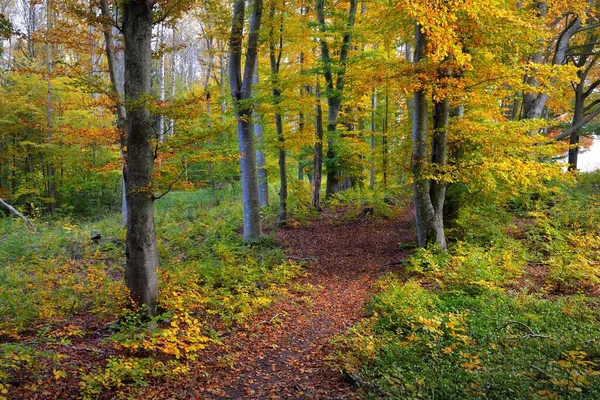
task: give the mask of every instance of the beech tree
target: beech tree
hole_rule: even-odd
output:
[[[152,117],[147,104],[151,94],[151,79],[153,11],[155,4],[154,0],[128,0],[123,3],[123,32],[125,48],[125,73],[126,129],[127,133],[125,159],[127,171],[126,189],[127,207],[126,264],[125,280],[133,299],[138,305],[145,306],[148,315],[157,315],[158,284],[157,271],[159,264],[154,221],[154,201],[152,179],[154,156]]]
[[[343,35],[339,51],[339,58],[336,63],[331,53],[327,40],[323,36],[327,31],[325,12],[325,0],[316,0],[317,21],[322,35],[319,39],[323,69],[323,73],[326,83],[326,95],[328,107],[327,128],[326,126],[328,146],[326,154],[328,161],[326,195],[328,196],[336,193],[351,186],[348,181],[350,178],[346,176],[340,168],[334,167],[336,156],[336,144],[337,127],[345,81],[346,70],[352,41],[352,31],[355,21],[357,9],[357,0],[350,0],[347,20],[344,24]],[[321,190],[315,184],[315,191]]]
[[[250,21],[243,75],[242,74],[242,53],[245,18],[245,0],[235,0],[234,4],[229,49],[229,79],[231,94],[236,115],[242,187],[243,219],[243,232],[244,240],[248,242],[258,239],[262,235],[260,221],[258,187],[258,177],[256,163],[254,139],[252,128],[252,106],[251,101],[253,76],[257,58],[258,40],[263,8],[263,0],[253,0],[252,5],[252,13]]]

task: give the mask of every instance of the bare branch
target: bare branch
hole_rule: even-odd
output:
[[[0,199],[0,204],[4,206],[12,213],[20,218],[24,220],[27,225],[34,233],[38,233],[37,229],[35,227],[32,222],[21,213],[13,207],[7,203],[1,198]]]

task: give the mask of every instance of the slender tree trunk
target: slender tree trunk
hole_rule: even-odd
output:
[[[277,41],[274,34],[275,2],[273,1],[270,6],[269,18],[271,22],[271,28],[269,34],[269,53],[272,81],[272,89],[273,103],[275,107],[276,134],[278,143],[278,157],[280,181],[278,226],[281,227],[285,226],[287,222],[287,197],[288,193],[287,182],[286,154],[285,139],[283,132],[283,120],[279,106],[282,94],[279,88],[279,75],[281,60],[283,53],[283,14],[279,15],[280,19]]]
[[[145,306],[148,315],[157,315],[158,282],[157,271],[159,263],[156,241],[153,206],[154,198],[151,190],[154,158],[152,140],[154,136],[150,111],[145,103],[151,94],[152,30],[152,22],[154,2],[146,0],[129,0],[123,4],[123,31],[125,46],[125,97],[128,101],[126,121],[127,134],[126,143],[127,178],[126,182],[128,214],[126,242],[126,266],[125,279],[133,300],[140,306]]]
[[[333,160],[337,157],[336,144],[334,137],[336,134],[337,128],[337,124],[341,102],[337,100],[328,98],[328,110],[327,133],[327,141],[328,145],[327,149],[326,158],[330,161],[330,165],[334,164]],[[342,172],[337,168],[328,167],[327,171],[326,192],[326,196],[330,196],[341,191],[343,186],[344,176]]]
[[[124,161],[124,150],[126,147],[126,131],[125,127],[126,115],[126,110],[123,101],[123,94],[119,78],[118,62],[114,47],[115,42],[113,32],[113,27],[107,24],[103,27],[103,31],[105,42],[105,50],[106,54],[112,93],[116,101],[116,107],[117,117],[116,124],[119,132],[120,150],[121,157]],[[122,162],[122,218],[122,226],[127,225],[127,207],[126,184],[126,172],[125,163]],[[111,15],[108,0],[100,0],[102,16],[108,21]]]
[[[253,126],[256,143],[256,159],[258,171],[259,199],[259,203],[261,207],[265,207],[269,205],[268,184],[268,178],[266,166],[266,157],[262,150],[264,146],[264,130],[261,116],[254,110],[254,126]],[[257,87],[259,80],[258,61],[253,74],[253,87]]]
[[[52,79],[53,67],[53,52],[52,45],[49,40],[50,32],[52,28],[52,4],[50,0],[46,2],[47,31],[46,32],[47,39],[46,48],[47,92],[46,119],[46,126],[47,130],[46,139],[46,143],[52,143],[53,139],[53,125],[52,121],[53,107],[53,87],[51,79]],[[56,211],[57,203],[55,184],[55,174],[52,153],[50,155],[47,166],[47,184],[48,198],[50,199],[49,208],[50,215],[54,216]]]
[[[584,89],[585,81],[582,77],[581,71],[579,71],[578,75],[580,79],[576,87],[575,94],[575,107],[572,122],[572,126],[577,126],[584,117],[584,109],[585,104]],[[580,129],[575,129],[570,135],[569,141],[570,147],[568,153],[568,171],[577,171],[579,147],[578,148],[579,140],[579,133]]]
[[[165,58],[163,49],[164,39],[164,25],[161,23],[158,28],[157,49],[160,53],[159,66],[159,92],[161,105],[163,105],[166,98],[165,77]],[[161,113],[159,116],[159,130],[158,134],[160,143],[164,143],[165,133],[165,118],[161,111]]]
[[[283,133],[283,123],[281,114],[277,113],[275,116],[276,122],[276,131],[279,149],[278,152],[278,159],[280,180],[279,203],[279,211],[278,226],[281,227],[285,226],[287,222],[287,198],[288,196],[287,179],[286,158],[285,141]]]
[[[376,123],[377,101],[377,92],[374,87],[372,94],[371,104],[372,102],[371,120],[370,148],[371,153],[370,156],[369,185],[369,189],[373,190],[375,185],[375,162],[374,158],[375,152],[375,141]]]
[[[244,240],[247,242],[259,239],[261,235],[258,190],[258,179],[253,135],[251,127],[252,107],[247,100],[251,97],[253,76],[257,57],[258,35],[261,22],[263,4],[263,0],[254,0],[244,67],[244,73],[242,77],[242,47],[245,7],[245,0],[235,0],[234,4],[232,26],[229,51],[229,77],[231,93],[234,104],[236,117],[238,122],[238,137],[240,158],[244,228]]]
[[[176,29],[177,28],[173,27],[172,32],[172,47],[170,61],[170,70],[171,90],[170,97],[171,105],[173,106],[175,101],[176,89],[176,67],[175,60],[176,52],[175,54],[176,36]],[[168,131],[170,136],[175,136],[175,119],[170,117]]]
[[[382,133],[382,161],[383,183],[383,188],[386,189],[387,187],[388,163],[388,155],[389,151],[388,146],[388,134],[389,102],[389,98],[388,89],[386,86],[385,101],[385,105],[383,126]]]
[[[316,91],[315,95],[316,99],[315,128],[314,162],[313,181],[313,188],[312,205],[316,210],[321,211],[321,205],[320,196],[321,192],[322,172],[323,146],[323,120],[320,93],[320,84],[317,76]]]

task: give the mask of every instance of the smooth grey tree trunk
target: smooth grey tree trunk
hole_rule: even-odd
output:
[[[116,100],[116,108],[117,116],[116,125],[119,132],[120,150],[121,159],[124,155],[123,150],[126,146],[126,131],[125,127],[126,115],[126,111],[123,102],[123,93],[119,79],[118,62],[114,47],[115,41],[114,42],[113,27],[107,24],[103,26],[103,31],[105,42],[105,50],[106,54],[112,93]],[[121,223],[124,227],[127,223],[127,207],[126,184],[126,172],[125,163],[122,163],[122,192]],[[101,0],[100,3],[102,15],[106,21],[110,20],[110,10],[108,0]]]
[[[165,84],[165,56],[163,51],[164,39],[164,24],[161,23],[158,28],[157,49],[160,53],[159,66],[159,91],[161,104],[164,104],[166,91]],[[159,140],[162,144],[165,138],[165,118],[162,112],[159,116]]]
[[[46,61],[47,83],[46,125],[46,143],[52,143],[53,139],[53,121],[52,117],[53,111],[53,86],[51,81],[53,72],[53,51],[51,42],[46,42]],[[54,216],[56,211],[57,203],[57,199],[55,185],[55,174],[52,154],[47,165],[47,190],[50,201],[48,204],[50,215]],[[50,37],[50,31],[53,25],[52,16],[52,4],[51,0],[46,1],[47,30],[46,31],[47,37]]]
[[[427,144],[428,136],[427,124],[428,106],[426,88],[422,87],[414,92],[414,107],[412,137],[413,144],[412,151],[412,170],[414,178],[413,188],[418,240],[419,247],[425,247],[429,244],[437,244],[441,250],[446,250],[446,242],[443,224],[443,204],[445,188],[440,184],[434,183],[427,177],[430,163]],[[436,132],[433,139],[433,154],[431,162],[441,163],[445,162],[446,153],[445,142],[446,133]],[[426,38],[419,24],[417,24],[415,36],[415,54],[414,61],[418,70],[420,61],[424,59],[426,44]],[[437,129],[447,125],[448,116],[447,101],[436,111]]]
[[[377,101],[377,91],[375,87],[372,93],[372,97],[371,101],[372,105],[371,114],[371,125],[370,144],[370,148],[371,154],[370,155],[369,184],[369,188],[373,191],[375,184],[375,162],[374,158],[375,152],[375,141],[376,123]]]
[[[386,189],[387,187],[388,165],[388,155],[389,151],[388,144],[388,138],[389,98],[388,88],[386,86],[385,101],[384,116],[382,134],[382,166],[383,184],[383,188]]]
[[[321,211],[321,201],[320,199],[322,179],[322,169],[323,147],[323,120],[320,93],[320,84],[317,76],[316,90],[315,93],[316,101],[315,124],[315,130],[314,161],[313,182],[312,205],[317,211]]]
[[[263,5],[263,0],[254,0],[250,24],[243,76],[242,75],[242,48],[245,13],[245,0],[234,0],[233,15],[229,49],[229,77],[231,94],[237,120],[237,124],[242,186],[243,220],[243,235],[246,242],[254,241],[260,238],[262,234],[260,223],[260,210],[258,194],[258,180],[253,133],[251,128],[252,120],[252,106],[249,101],[252,93],[252,80],[257,57],[258,37],[261,21]]]
[[[253,126],[256,143],[256,159],[258,171],[258,179],[259,203],[261,207],[265,207],[269,205],[268,182],[268,178],[266,166],[266,157],[262,150],[264,146],[264,132],[262,118],[256,111],[254,111]],[[254,71],[253,78],[253,91],[256,92],[255,86],[259,84],[258,60]]]
[[[563,65],[566,60],[570,41],[573,36],[581,26],[581,21],[578,17],[574,18],[560,34],[558,38],[554,54],[552,60],[552,65]],[[543,92],[538,94],[529,93],[524,96],[523,105],[523,111],[524,119],[530,119],[541,118],[548,98],[547,93]],[[534,59],[534,62],[539,63],[543,62],[543,53],[540,51]],[[537,87],[538,83],[535,77],[528,77],[527,83]],[[542,12],[545,16],[545,11]]]
[[[279,200],[279,207],[278,226],[281,227],[285,226],[287,222],[287,199],[288,195],[285,139],[283,131],[283,119],[279,105],[282,99],[282,94],[279,88],[279,74],[283,50],[283,14],[279,14],[280,20],[278,33],[278,37],[275,39],[274,24],[276,6],[275,2],[271,2],[269,16],[271,23],[271,28],[269,34],[269,55],[271,71],[273,104],[275,107],[275,113],[276,133],[278,144],[278,159],[280,183]]]
[[[125,279],[133,300],[140,306],[145,306],[148,316],[157,315],[158,282],[157,273],[159,262],[156,241],[153,207],[154,199],[151,189],[154,158],[152,141],[154,134],[151,115],[146,104],[151,94],[152,30],[152,22],[154,2],[146,0],[129,0],[123,3],[123,31],[125,46],[125,84],[127,145],[126,149],[127,181],[126,179],[128,215],[126,242],[126,266]]]

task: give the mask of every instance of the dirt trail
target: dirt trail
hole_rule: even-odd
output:
[[[320,219],[298,228],[289,228],[278,232],[277,241],[286,251],[287,257],[312,259],[306,267],[311,276],[302,280],[318,288],[313,292],[288,296],[265,313],[247,330],[240,330],[223,340],[225,345],[206,365],[206,377],[196,379],[192,398],[210,399],[351,399],[356,397],[356,388],[342,380],[340,374],[326,362],[331,349],[329,342],[332,336],[343,332],[364,315],[363,306],[375,281],[384,272],[399,268],[388,265],[406,256],[398,248],[398,243],[414,241],[412,217],[407,215],[387,220],[368,218],[361,221],[341,224],[333,222],[336,216],[324,215]]]

